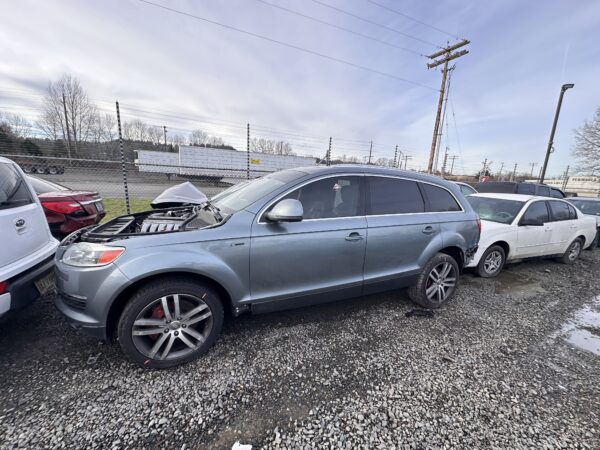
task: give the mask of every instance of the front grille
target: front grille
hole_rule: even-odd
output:
[[[60,293],[60,295],[65,304],[69,306],[74,309],[80,310],[84,310],[85,309],[87,304],[87,300],[82,298],[75,297],[64,293]]]

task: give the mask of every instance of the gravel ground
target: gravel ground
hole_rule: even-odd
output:
[[[569,345],[560,335],[561,325],[600,294],[600,252],[584,252],[580,261],[569,267],[550,261],[532,261],[508,267],[497,280],[485,280],[466,273],[458,296],[432,318],[404,315],[414,307],[401,291],[299,310],[260,316],[246,316],[227,321],[218,344],[202,360],[167,371],[145,371],[125,362],[118,347],[82,337],[65,325],[47,298],[0,323],[0,448],[172,448],[211,449],[230,448],[237,441],[258,448],[434,448],[600,448],[600,356]]]

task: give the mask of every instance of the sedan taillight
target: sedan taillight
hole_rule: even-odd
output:
[[[6,293],[8,286],[8,281],[0,281],[0,295]]]
[[[51,211],[63,214],[72,214],[80,212],[84,212],[83,208],[79,203],[70,201],[66,201],[62,202],[58,201],[51,201],[47,202],[42,202],[43,207]]]
[[[480,218],[478,217],[476,220],[477,226],[480,234],[481,236],[482,227],[482,223]]]

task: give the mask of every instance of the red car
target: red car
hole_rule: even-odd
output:
[[[28,175],[28,180],[38,196],[43,208],[52,233],[59,236],[63,236],[81,228],[99,223],[105,215],[103,203],[97,192],[81,191],[76,191],[55,183]]]

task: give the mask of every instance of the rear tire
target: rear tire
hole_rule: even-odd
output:
[[[117,333],[120,345],[127,358],[145,368],[163,369],[187,363],[198,358],[207,352],[217,339],[223,324],[224,309],[217,292],[207,284],[188,280],[181,277],[171,277],[152,282],[139,289],[131,298],[120,316]]]
[[[506,257],[504,249],[498,245],[493,245],[484,252],[477,267],[477,271],[478,275],[484,278],[489,278],[496,277],[501,271],[505,263]]]
[[[581,253],[583,245],[581,238],[577,238],[571,243],[563,255],[557,260],[568,265],[573,264],[577,260]]]
[[[438,308],[452,298],[459,284],[459,267],[456,261],[451,256],[441,253],[437,253],[434,257],[430,259],[419,276],[417,283],[408,289],[408,294],[412,301],[424,307],[433,309]]]

